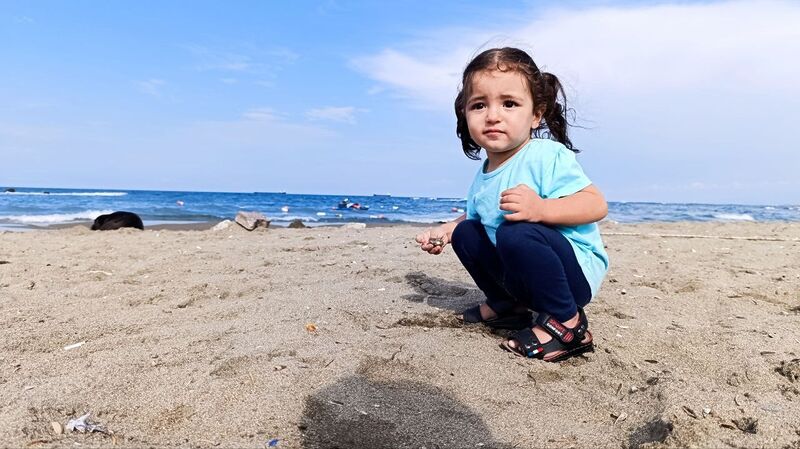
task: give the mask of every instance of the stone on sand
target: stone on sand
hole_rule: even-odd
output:
[[[268,228],[270,223],[266,216],[258,212],[251,212],[241,211],[237,213],[235,220],[237,223],[249,231],[251,231],[259,227]]]
[[[224,230],[229,228],[233,223],[231,220],[224,220],[217,224],[210,229],[213,231],[219,231]]]

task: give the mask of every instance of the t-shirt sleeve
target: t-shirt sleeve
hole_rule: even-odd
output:
[[[466,214],[466,219],[469,220],[480,219],[476,212],[474,193],[476,184],[477,183],[473,182],[470,187],[467,196],[467,202],[465,210]]]
[[[555,199],[571,195],[591,185],[591,181],[586,175],[577,160],[575,153],[566,148],[562,148],[557,151],[552,153],[550,160],[544,161],[540,195],[543,198]]]

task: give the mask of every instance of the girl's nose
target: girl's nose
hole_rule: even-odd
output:
[[[492,106],[488,106],[490,107],[487,107],[486,120],[488,122],[494,123],[498,121],[500,117],[498,108]]]

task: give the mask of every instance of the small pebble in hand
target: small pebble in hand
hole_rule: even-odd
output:
[[[430,238],[428,243],[435,246],[439,246],[440,247],[444,245],[443,239],[441,238]]]

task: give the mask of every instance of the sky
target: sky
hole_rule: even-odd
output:
[[[35,1],[1,0],[0,5],[0,186],[207,191],[282,191],[300,193],[464,197],[480,163],[465,157],[455,133],[453,103],[464,66],[478,52],[500,45],[526,49],[542,69],[558,76],[566,86],[568,105],[576,111],[571,137],[585,171],[610,201],[776,204],[800,204],[800,154],[795,133],[800,113],[800,1],[564,1],[292,1]]]

